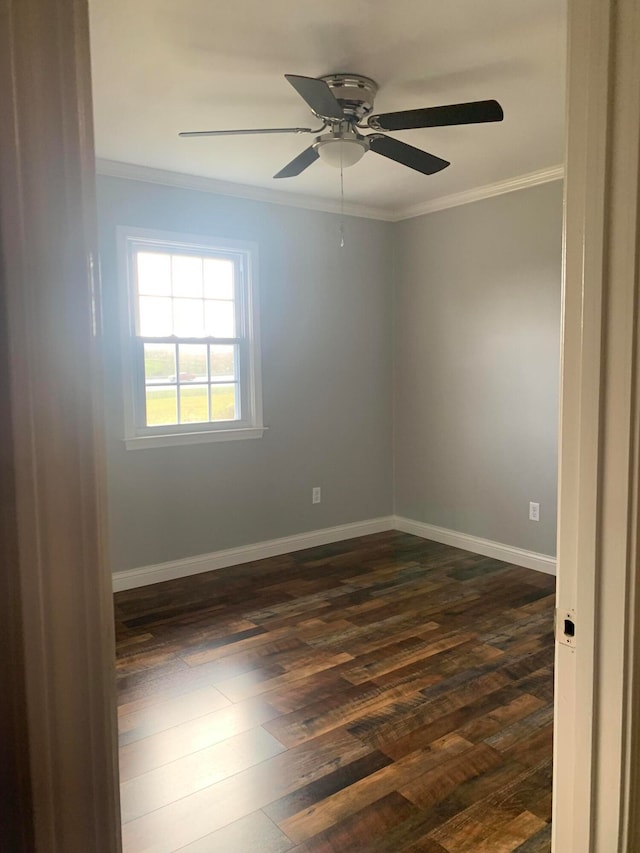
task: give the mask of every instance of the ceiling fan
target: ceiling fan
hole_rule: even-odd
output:
[[[284,76],[303,98],[315,116],[323,122],[317,129],[301,127],[243,129],[181,132],[180,137],[220,136],[289,133],[311,133],[316,135],[315,141],[273,177],[277,179],[297,176],[319,159],[337,168],[352,166],[369,150],[424,174],[433,174],[451,165],[448,161],[379,132],[502,121],[504,112],[496,99],[371,115],[378,86],[372,79],[356,74],[339,73],[316,78],[295,75]],[[358,130],[373,130],[366,137]]]

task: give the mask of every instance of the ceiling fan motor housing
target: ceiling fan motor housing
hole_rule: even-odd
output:
[[[349,73],[339,73],[324,76],[319,79],[325,81],[340,104],[348,120],[354,123],[359,123],[372,111],[378,87],[377,83],[370,78],[361,75]],[[336,120],[330,118],[326,120],[331,123]]]

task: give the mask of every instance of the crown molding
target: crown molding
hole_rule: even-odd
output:
[[[564,165],[555,166],[461,192],[437,198],[399,210],[393,217],[393,221],[400,221],[416,217],[453,207],[467,204],[496,196],[562,179],[564,178]]]
[[[96,172],[101,175],[145,182],[257,201],[329,213],[342,213],[340,201],[311,196],[288,193],[276,190],[223,181],[211,178],[105,159],[96,158]],[[419,204],[393,211],[383,208],[346,202],[344,206],[344,213],[353,216],[391,222],[397,222],[453,207],[562,179],[564,175],[564,166],[559,165],[453,194],[436,198]]]
[[[377,207],[345,202],[344,207],[336,200],[296,194],[270,189],[223,181],[211,178],[105,159],[96,158],[96,172],[101,175],[211,193],[256,201],[330,213],[342,213],[352,216],[388,221],[394,221],[394,212]]]

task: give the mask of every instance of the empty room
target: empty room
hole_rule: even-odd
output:
[[[557,463],[562,257],[565,11],[559,2],[441,9],[406,1],[389,13],[375,4],[163,4],[153,7],[95,0],[90,6],[104,358],[110,565],[114,575],[122,835],[126,853],[185,851],[542,851],[550,850]]]
[[[637,0],[569,0],[567,13],[554,3],[429,4],[310,3],[234,4],[4,0],[0,10],[0,313],[0,607],[2,754],[0,848],[15,853],[133,853],[137,851],[361,851],[633,853],[639,849],[640,735],[637,529],[640,488],[639,352],[640,22]]]

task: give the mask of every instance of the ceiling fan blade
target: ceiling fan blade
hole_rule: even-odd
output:
[[[268,134],[295,133],[299,134],[304,133],[316,133],[321,132],[324,128],[317,130],[309,128],[293,127],[295,128],[266,128],[244,129],[221,130],[203,131],[181,132],[177,135],[181,137],[201,137],[220,136],[243,135]]]
[[[376,153],[395,161],[424,174],[431,175],[449,166],[449,162],[398,140],[381,134],[372,134],[367,137],[370,149]]]
[[[331,118],[340,120],[345,118],[343,109],[326,82],[320,79],[288,74],[284,76],[307,103],[314,113],[321,117]]]
[[[388,113],[370,116],[367,123],[372,129],[391,131],[421,128],[501,121],[504,116],[502,108],[496,100],[481,101]]]
[[[295,158],[274,176],[275,179],[293,177],[298,175],[320,158],[315,147],[310,146]]]

